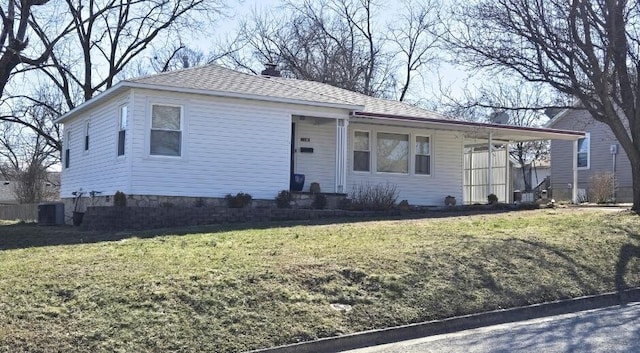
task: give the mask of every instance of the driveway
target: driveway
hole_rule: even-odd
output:
[[[508,324],[504,324],[449,334],[348,351],[342,353],[456,353],[468,352],[473,353],[528,352],[640,352],[640,302],[621,306],[617,306]]]

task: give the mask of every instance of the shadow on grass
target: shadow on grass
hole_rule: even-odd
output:
[[[411,212],[400,214],[383,214],[373,217],[325,218],[310,220],[283,221],[232,223],[157,229],[132,231],[84,231],[72,226],[39,226],[35,223],[20,223],[9,225],[0,225],[0,250],[18,249],[36,247],[81,244],[115,241],[131,238],[152,238],[160,236],[173,235],[179,236],[197,233],[216,233],[232,231],[257,230],[295,226],[316,225],[343,224],[377,221],[423,219],[431,219],[489,214],[497,214],[511,212],[519,212],[516,210],[472,210],[468,211],[441,211]]]
[[[616,289],[620,291],[630,288],[629,284],[626,283],[624,276],[627,271],[627,267],[633,258],[637,258],[640,259],[640,246],[629,243],[621,247],[616,265],[615,281]],[[628,228],[624,227],[618,227],[618,229],[623,231],[633,240],[640,241],[640,235]]]

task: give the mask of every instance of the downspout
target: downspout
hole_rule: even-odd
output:
[[[493,153],[492,142],[493,134],[490,130],[488,137],[488,163],[487,184],[487,197],[489,196],[488,195],[492,194],[493,186],[492,174],[493,162],[492,151]]]

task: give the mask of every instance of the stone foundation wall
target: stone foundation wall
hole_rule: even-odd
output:
[[[383,215],[389,216],[400,215],[400,211],[376,212],[349,211],[343,210],[281,209],[273,208],[244,208],[238,209],[222,207],[99,207],[87,207],[81,227],[84,230],[107,231],[132,230],[139,230],[226,223],[253,222],[296,220],[308,220],[324,218],[349,217],[371,217]]]
[[[223,198],[215,197],[191,197],[169,196],[141,195],[127,195],[127,207],[158,208],[227,208],[227,201]],[[107,196],[98,196],[92,197],[84,196],[79,199],[76,208],[74,198],[69,198],[61,199],[65,206],[65,220],[67,224],[71,224],[73,211],[77,209],[78,212],[87,212],[88,208],[114,206],[112,195]],[[298,209],[310,209],[316,195],[308,193],[293,193],[292,198],[291,207]],[[347,196],[343,194],[324,194],[327,198],[327,209],[336,209],[341,201]],[[253,199],[250,205],[250,209],[276,208],[275,200],[265,200]]]

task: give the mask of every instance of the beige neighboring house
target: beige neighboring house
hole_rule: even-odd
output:
[[[591,177],[598,173],[607,172],[614,173],[617,188],[615,198],[616,202],[632,202],[632,179],[631,166],[627,156],[608,126],[591,118],[588,112],[580,110],[565,110],[556,115],[547,125],[548,128],[579,131],[586,131],[586,136],[578,140],[577,154],[573,153],[572,141],[551,140],[551,185],[553,192],[553,197],[557,200],[572,200],[572,171],[574,159],[576,159],[578,166],[578,182],[579,198],[584,201],[589,199],[588,191],[590,186]]]
[[[18,182],[19,181],[13,180],[2,180],[0,183],[0,205],[10,205],[19,204],[18,200],[15,193],[15,188]],[[50,172],[44,185],[48,196],[46,201],[59,200],[60,172]]]
[[[0,205],[5,205],[18,204],[13,188],[16,182],[17,181],[11,180],[4,180],[0,182]]]
[[[549,160],[543,160],[539,161],[534,161],[532,166],[531,173],[528,177],[532,188],[533,189],[540,185],[544,182],[546,178],[550,177],[551,173],[551,164]],[[525,191],[525,184],[523,176],[523,172],[520,164],[516,160],[512,159],[512,180],[513,190]]]

